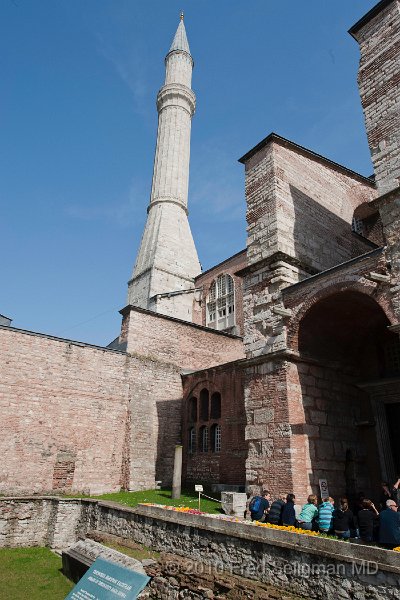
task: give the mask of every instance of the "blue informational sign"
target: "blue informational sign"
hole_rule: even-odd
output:
[[[150,578],[145,575],[133,571],[111,562],[98,558],[68,595],[65,600],[134,600],[147,584]]]

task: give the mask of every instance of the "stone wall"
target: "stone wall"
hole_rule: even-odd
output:
[[[171,481],[174,445],[180,440],[182,387],[179,368],[158,360],[128,355],[120,352],[0,326],[0,362],[1,366],[0,399],[2,417],[0,493],[27,493],[57,490],[98,493],[117,491],[123,487],[133,489],[153,488],[155,479],[163,480],[166,485]]]
[[[375,177],[379,192],[383,194],[399,186],[400,182],[400,4],[399,0],[381,2],[349,31],[359,43],[361,54],[358,77],[358,82],[371,154],[374,165]]]
[[[355,207],[377,197],[373,182],[289,141],[272,134],[240,160],[245,163],[248,234],[248,260],[249,266],[280,251],[296,260],[310,273],[323,270],[367,251],[372,246],[358,236],[352,235],[351,226]]]
[[[134,307],[128,307],[123,310],[124,322],[122,327],[123,335],[121,342],[127,341],[127,351],[133,354],[137,353],[141,355],[152,357],[178,366],[183,370],[202,369],[239,359],[244,357],[242,338],[216,331],[197,325]]]
[[[241,361],[228,364],[183,376],[183,393],[184,397],[183,412],[183,477],[185,481],[206,484],[218,483],[243,486],[245,482],[245,460],[247,453],[245,438],[245,430],[246,418],[243,397],[243,374]],[[209,402],[208,419],[202,419],[200,407],[201,390],[207,390]],[[221,411],[220,416],[213,415],[211,409],[212,395],[219,392],[221,399]],[[209,436],[209,445],[207,453],[201,450],[200,428],[204,426],[208,428]],[[213,428],[216,424],[221,426],[221,447],[219,451],[215,451],[213,447]],[[189,452],[189,435],[192,428],[196,431],[196,441],[194,450]],[[195,399],[197,406],[197,418],[193,418],[191,402]]]
[[[190,576],[190,570],[197,572],[210,566],[254,581],[278,586],[286,591],[312,598],[356,598],[380,600],[400,598],[400,554],[378,548],[301,535],[289,532],[255,527],[243,523],[226,522],[204,515],[191,515],[167,511],[154,507],[140,505],[134,509],[127,509],[101,502],[35,498],[31,499],[0,499],[0,546],[5,547],[46,544],[57,550],[67,547],[93,530],[101,534],[110,534],[136,541],[158,551],[172,553],[193,562],[184,566]],[[180,573],[181,566],[172,562],[169,569]],[[46,510],[50,518],[46,525]]]

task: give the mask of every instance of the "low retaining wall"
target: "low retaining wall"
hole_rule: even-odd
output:
[[[157,507],[143,505],[130,509],[109,503],[92,500],[74,500],[51,498],[0,499],[0,546],[47,545],[58,550],[67,547],[93,530],[130,539],[148,546],[155,550],[176,554],[191,559],[194,573],[209,565],[227,572],[281,587],[294,593],[312,598],[365,599],[400,599],[400,554],[375,547],[353,544],[278,530],[251,526],[245,523],[224,521],[207,516],[167,511]]]

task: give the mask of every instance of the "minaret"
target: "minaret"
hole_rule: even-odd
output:
[[[193,279],[200,273],[201,269],[188,220],[188,196],[191,120],[195,110],[195,95],[191,89],[193,62],[187,38],[182,13],[180,22],[170,49],[165,59],[166,75],[164,84],[157,95],[158,129],[153,174],[152,187],[147,220],[132,277],[128,285],[128,304],[137,306],[186,320],[191,321],[194,284]]]

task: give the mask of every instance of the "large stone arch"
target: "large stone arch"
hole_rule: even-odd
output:
[[[398,335],[389,330],[389,326],[397,321],[387,298],[387,287],[365,279],[353,279],[349,276],[333,283],[328,282],[315,293],[306,292],[293,312],[289,331],[293,349],[297,350],[300,362],[292,379],[296,383],[303,410],[309,452],[311,485],[315,490],[319,478],[327,478],[335,494],[363,492],[378,496],[380,478],[392,479],[400,463],[400,435],[391,431],[392,413],[397,411],[400,418],[400,368],[391,359],[392,346],[395,353],[400,351]]]
[[[397,323],[397,319],[386,293],[387,286],[366,279],[348,275],[334,281],[321,282],[317,290],[314,285],[310,290],[304,290],[302,301],[292,308],[292,315],[290,321],[287,325],[287,345],[291,350],[298,351],[298,339],[300,324],[307,313],[319,302],[331,296],[346,292],[353,292],[365,295],[374,300],[385,314],[388,320],[388,325],[392,325]]]

